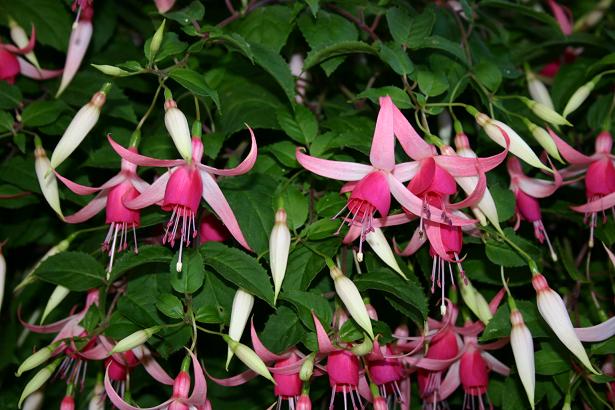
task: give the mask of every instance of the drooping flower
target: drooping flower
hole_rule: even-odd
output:
[[[511,180],[510,186],[515,196],[515,211],[516,221],[514,229],[518,229],[523,218],[533,224],[535,236],[538,241],[542,243],[546,240],[552,260],[557,261],[557,256],[550,242],[549,237],[542,221],[542,217],[539,203],[537,198],[544,198],[550,196],[562,185],[562,179],[561,174],[554,169],[554,181],[548,181],[529,177],[525,175],[522,169],[521,164],[515,157],[510,157],[507,163],[507,167]]]
[[[214,175],[232,176],[244,174],[250,170],[256,161],[257,149],[254,132],[248,127],[251,137],[251,148],[248,154],[241,164],[231,169],[218,169],[202,164],[203,145],[201,139],[197,137],[192,137],[192,157],[189,162],[183,159],[171,160],[161,160],[137,154],[123,147],[108,137],[113,148],[121,157],[134,164],[144,166],[173,167],[161,176],[138,196],[125,204],[128,208],[139,209],[161,202],[163,210],[173,211],[163,238],[163,243],[168,242],[174,247],[176,235],[180,235],[180,255],[177,268],[181,272],[181,252],[185,242],[187,246],[198,233],[195,220],[201,197],[207,202],[235,239],[245,248],[250,250],[231,208],[216,182]]]
[[[565,160],[571,164],[568,168],[559,171],[564,178],[577,176],[585,172],[585,183],[587,203],[583,205],[570,207],[575,211],[585,214],[585,222],[590,228],[589,246],[593,248],[594,238],[594,229],[597,225],[598,213],[603,211],[603,220],[607,220],[604,211],[615,207],[615,171],[614,158],[611,153],[613,142],[612,135],[607,131],[600,132],[596,138],[595,145],[595,153],[590,156],[586,156],[573,148],[550,130],[550,134]]]
[[[291,235],[288,227],[286,210],[280,206],[275,215],[275,222],[270,237],[269,243],[270,265],[274,287],[274,304],[276,301],[279,293],[285,276],[290,247],[291,241]]]

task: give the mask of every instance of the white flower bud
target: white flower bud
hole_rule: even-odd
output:
[[[534,409],[535,381],[535,374],[534,351],[532,335],[524,322],[521,312],[517,309],[513,309],[510,315],[510,319],[512,326],[510,337],[510,341],[518,373],[527,395],[532,409]]]
[[[586,352],[573,327],[564,302],[557,292],[551,289],[543,275],[539,274],[532,278],[532,283],[537,295],[537,303],[540,314],[563,344],[583,363],[588,370],[595,374],[600,374],[592,365]]]
[[[337,294],[340,298],[351,316],[355,320],[359,326],[365,330],[372,339],[374,338],[371,321],[365,305],[361,296],[355,284],[347,277],[342,273],[340,269],[335,266],[330,266],[330,275],[334,282],[335,289]]]
[[[527,71],[526,76],[528,85],[528,89],[529,93],[533,100],[553,110],[554,106],[548,90],[545,84],[531,71]]]
[[[392,250],[381,229],[379,228],[373,228],[375,229],[366,235],[366,241],[383,262],[405,279],[407,280],[407,278],[399,266]]]
[[[44,261],[50,257],[66,250],[67,250],[74,236],[73,234],[71,237],[60,242],[56,245],[48,250],[46,254],[30,269],[22,281],[15,288],[15,292],[21,289],[25,286],[34,281],[33,273]]]
[[[30,40],[27,34],[23,28],[15,21],[9,16],[8,22],[10,29],[10,35],[13,42],[20,48],[26,48],[28,45]],[[40,69],[40,66],[35,55],[33,51],[27,52],[25,56],[35,67]]]
[[[137,331],[121,340],[114,346],[110,353],[112,354],[117,353],[122,353],[142,345],[148,340],[155,334],[161,330],[161,326],[156,326],[148,328]]]
[[[275,217],[275,223],[270,236],[269,245],[270,264],[272,276],[274,284],[274,303],[276,302],[285,276],[291,241],[291,235],[287,223],[287,215],[284,207],[277,210]]]
[[[24,401],[22,409],[25,410],[41,410],[42,408],[44,397],[44,392],[41,390],[37,390],[29,395]]]
[[[46,305],[41,319],[41,323],[45,321],[46,317],[62,302],[70,292],[68,288],[58,285],[54,290],[51,295]]]
[[[24,401],[28,396],[40,389],[43,385],[53,374],[61,362],[62,358],[58,358],[53,362],[39,371],[34,376],[27,384],[22,392],[21,396],[18,403],[18,408],[21,408]]]
[[[540,127],[526,119],[524,122],[532,134],[535,139],[547,152],[551,157],[556,159],[561,162],[563,162],[560,155],[556,145],[553,139],[548,132],[544,128]]]
[[[174,100],[170,99],[165,102],[165,114],[164,121],[167,129],[172,138],[174,143],[180,154],[186,161],[190,162],[192,159],[192,146],[190,130],[187,119],[183,113],[178,109]]]
[[[81,108],[74,117],[54,150],[51,157],[51,167],[56,168],[76,149],[91,130],[96,124],[99,118],[102,106],[106,103],[106,93],[105,89],[109,86],[105,86],[102,91],[97,92],[88,103]]]
[[[238,342],[240,340],[250,315],[254,304],[254,296],[242,289],[238,289],[235,294],[233,301],[229,329],[228,334],[231,339]],[[228,366],[233,355],[233,350],[229,347],[227,353],[226,370]]]
[[[567,103],[563,111],[563,116],[566,117],[580,107],[583,103],[588,97],[600,79],[600,76],[598,76],[593,79],[576,90],[570,98]]]
[[[59,346],[60,342],[56,342],[42,348],[24,360],[20,366],[15,374],[18,378],[24,372],[35,368],[46,362],[51,356],[54,350]]]
[[[275,382],[267,367],[260,357],[251,349],[245,345],[238,342],[226,335],[222,335],[228,345],[229,349],[249,368],[255,372],[271,381],[275,384]]]
[[[50,162],[46,155],[44,148],[40,145],[40,141],[36,140],[37,146],[35,149],[35,170],[39,184],[44,197],[50,206],[58,215],[63,221],[64,217],[61,208],[59,196],[59,191],[55,174],[52,171]]]
[[[449,111],[445,110],[439,114],[437,118],[438,124],[438,136],[441,138],[445,145],[450,145],[451,137],[452,137],[453,125],[451,117]]]
[[[97,382],[94,388],[93,394],[89,402],[88,406],[88,410],[105,410],[105,390],[102,381],[97,381]]]

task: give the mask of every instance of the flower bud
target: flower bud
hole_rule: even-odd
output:
[[[10,17],[8,17],[8,22],[10,29],[10,35],[12,40],[19,48],[23,49],[28,47],[30,40],[27,34],[23,28],[14,20]],[[35,67],[40,69],[40,66],[35,55],[32,50],[24,55]]]
[[[469,309],[486,325],[489,323],[493,316],[489,308],[489,304],[481,294],[473,286],[469,279],[460,277],[458,281],[461,295],[464,302]]]
[[[59,346],[60,342],[55,342],[39,350],[24,360],[18,369],[15,375],[19,378],[23,372],[24,372],[35,368],[47,361],[51,356],[55,349]]]
[[[73,396],[69,395],[66,395],[61,402],[60,406],[60,410],[74,410],[75,408],[75,402]]]
[[[529,330],[525,324],[521,312],[516,309],[511,309],[510,319],[512,326],[510,337],[510,342],[513,352],[518,373],[527,395],[532,409],[534,408],[535,376],[534,350],[532,336]]]
[[[310,353],[306,358],[301,367],[299,374],[300,379],[304,382],[308,382],[311,378],[313,374],[314,361],[315,353]]]
[[[189,125],[187,119],[183,113],[178,109],[175,101],[171,99],[167,99],[164,104],[165,112],[164,122],[167,129],[172,138],[174,143],[180,154],[186,161],[191,162],[192,160],[192,145]]]
[[[242,289],[238,289],[235,294],[233,301],[228,335],[232,339],[236,341],[240,340],[246,325],[254,304],[254,296]],[[228,371],[228,366],[233,355],[232,349],[229,346],[227,354],[226,368]]]
[[[335,289],[337,294],[340,298],[351,316],[355,320],[359,326],[365,330],[372,339],[374,338],[371,322],[366,307],[360,294],[355,284],[347,277],[336,266],[332,265],[330,268],[330,275],[334,282]]]
[[[132,75],[133,73],[127,71],[115,66],[109,65],[104,65],[92,64],[90,65],[105,74],[110,76],[119,77],[123,77]]]
[[[57,285],[50,297],[46,305],[41,319],[41,323],[43,323],[48,315],[67,297],[70,292],[69,289],[60,285]]]
[[[376,410],[388,410],[388,404],[385,398],[381,396],[377,396],[379,397],[374,398],[373,405],[373,409]]]
[[[528,70],[526,73],[528,88],[529,93],[533,100],[552,110],[554,109],[554,106],[548,90],[544,83],[538,79],[538,78],[533,72]]]
[[[362,343],[353,345],[351,349],[351,350],[354,355],[359,357],[364,356],[368,354],[372,351],[373,347],[373,343],[371,339],[365,335],[363,336],[365,336]]]
[[[51,377],[63,359],[58,358],[35,374],[34,376],[25,386],[18,403],[18,408],[21,408],[22,404],[27,397],[41,388],[46,381]]]
[[[52,256],[62,252],[68,249],[70,243],[74,237],[72,234],[70,237],[60,242],[48,250],[46,254],[30,269],[20,284],[15,287],[15,291],[19,290],[34,280],[32,275],[45,260]]]
[[[159,50],[163,40],[164,35],[164,31],[166,20],[167,19],[163,19],[163,21],[158,28],[154,34],[150,43],[149,52],[149,56],[150,62],[154,61],[155,57]]]
[[[612,4],[612,0],[602,0],[594,6],[594,8],[579,19],[575,22],[574,27],[574,31],[580,31],[588,29],[596,25],[604,16],[606,11],[608,11]]]
[[[108,82],[101,90],[94,94],[90,101],[80,109],[74,117],[53,151],[51,158],[51,167],[56,168],[76,149],[91,130],[96,124],[99,118],[101,109],[105,103],[107,90],[110,86]]]
[[[381,229],[379,228],[373,228],[373,230],[366,235],[366,240],[370,246],[383,262],[384,262],[392,269],[405,279],[407,280],[407,278],[399,266],[392,250]]]
[[[551,108],[536,101],[525,98],[521,99],[527,107],[537,116],[542,119],[554,125],[572,125],[566,119]]]
[[[600,75],[593,78],[593,79],[582,86],[575,91],[568,101],[563,111],[563,116],[566,117],[580,107],[585,100],[586,100],[601,78]]]
[[[557,159],[558,161],[563,162],[560,155],[556,145],[553,139],[548,132],[544,128],[540,127],[528,120],[524,118],[524,122],[532,134],[535,139],[546,151],[551,157]]]
[[[287,223],[287,215],[284,208],[279,208],[276,213],[275,218],[275,223],[270,236],[269,244],[270,264],[274,286],[274,304],[277,299],[279,293],[283,282],[286,270],[289,252],[290,248],[291,236]]]
[[[137,347],[145,343],[150,338],[155,334],[161,330],[161,326],[156,326],[148,328],[137,331],[121,340],[114,346],[110,353],[112,354],[117,353],[122,353]]]
[[[28,396],[24,401],[22,409],[25,410],[41,410],[42,408],[44,398],[44,394],[42,390],[37,390]]]
[[[254,351],[245,345],[235,341],[225,334],[223,338],[233,353],[249,368],[258,374],[273,382],[275,385],[275,382],[266,365]]]
[[[540,314],[563,344],[582,362],[585,367],[593,373],[598,374],[600,373],[593,367],[581,342],[576,334],[567,311],[563,300],[555,291],[550,288],[544,276],[539,273],[532,278],[532,284],[537,294],[537,303]]]
[[[88,405],[88,410],[104,410],[105,398],[105,390],[102,381],[98,380],[94,388],[93,393]]]
[[[306,393],[303,393],[299,398],[296,405],[296,410],[312,410],[312,405],[311,401],[309,397]]]
[[[41,144],[37,136],[35,139],[35,170],[41,191],[44,197],[50,206],[58,215],[62,219],[64,219],[61,208],[58,188],[56,176],[52,171],[50,162],[46,155],[45,151]]]
[[[446,145],[449,145],[451,140],[453,125],[451,117],[449,111],[445,110],[437,116],[438,126],[438,135]]]

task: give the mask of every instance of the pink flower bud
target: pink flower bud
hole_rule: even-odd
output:
[[[199,228],[199,235],[200,243],[203,244],[209,242],[224,242],[229,238],[230,234],[228,230],[222,222],[213,215],[209,214],[203,216],[200,223]]]
[[[191,385],[190,375],[185,371],[181,371],[177,376],[174,381],[173,388],[173,398],[188,398],[190,390],[190,383]]]
[[[376,397],[373,402],[373,409],[376,410],[388,410],[388,406],[387,402],[385,398],[381,396],[377,397]]]
[[[304,394],[302,394],[297,402],[296,406],[296,410],[312,410],[312,404],[310,399],[308,395]]]
[[[61,410],[74,410],[75,408],[75,402],[73,397],[71,396],[65,396],[61,402],[60,409]]]

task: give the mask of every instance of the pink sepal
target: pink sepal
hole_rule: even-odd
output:
[[[29,78],[37,80],[44,80],[53,78],[57,77],[63,73],[63,69],[51,70],[46,69],[38,68],[31,64],[21,57],[17,57],[20,69],[21,74]]]
[[[312,172],[325,177],[345,181],[358,181],[374,170],[374,168],[368,165],[342,161],[334,161],[317,158],[303,153],[303,149],[297,146],[296,153],[296,159],[302,166]]]
[[[251,137],[251,148],[248,154],[244,160],[236,167],[229,169],[219,169],[201,164],[199,162],[198,167],[201,169],[212,174],[226,176],[233,176],[245,174],[247,172],[253,167],[256,161],[258,151],[254,133],[250,127],[247,127],[250,133]]]
[[[57,178],[62,182],[73,192],[78,195],[88,195],[93,194],[99,191],[112,188],[126,180],[126,176],[120,173],[116,175],[110,179],[105,183],[99,187],[90,187],[76,183],[64,177],[55,170],[53,170]]]
[[[285,356],[278,355],[273,353],[265,347],[258,336],[254,326],[253,319],[252,317],[251,322],[251,337],[252,345],[254,350],[261,359],[265,362],[270,362],[284,360]]]
[[[570,208],[573,210],[582,213],[590,213],[602,211],[615,207],[615,192],[595,200],[579,206],[574,206]]]
[[[125,148],[113,140],[109,133],[107,136],[109,142],[118,155],[124,159],[134,164],[141,166],[166,167],[172,167],[182,165],[186,163],[186,161],[182,159],[170,160],[162,160],[142,155]]]
[[[575,332],[580,340],[586,342],[598,342],[606,340],[615,335],[615,316],[597,325],[589,327],[575,328]]]
[[[323,354],[327,354],[337,350],[333,345],[324,328],[320,321],[312,310],[312,315],[314,323],[316,329],[319,351],[319,353]]]
[[[552,130],[549,127],[547,130],[554,141],[556,145],[558,150],[562,155],[567,162],[574,165],[581,164],[585,165],[591,163],[594,159],[581,153],[573,148],[567,143],[563,140]]]
[[[25,47],[21,48],[8,44],[3,44],[2,47],[8,51],[14,54],[26,54],[32,51],[34,48],[36,40],[36,30],[34,25],[32,25],[30,37],[28,43]]]
[[[108,191],[101,191],[84,207],[80,210],[74,214],[65,217],[65,221],[69,223],[80,223],[88,220],[97,214],[105,208],[107,201]]]
[[[149,350],[146,346],[143,345],[134,349],[133,348],[133,352],[148,373],[157,381],[164,384],[169,385],[173,385],[174,381],[166,372],[154,358]]]

